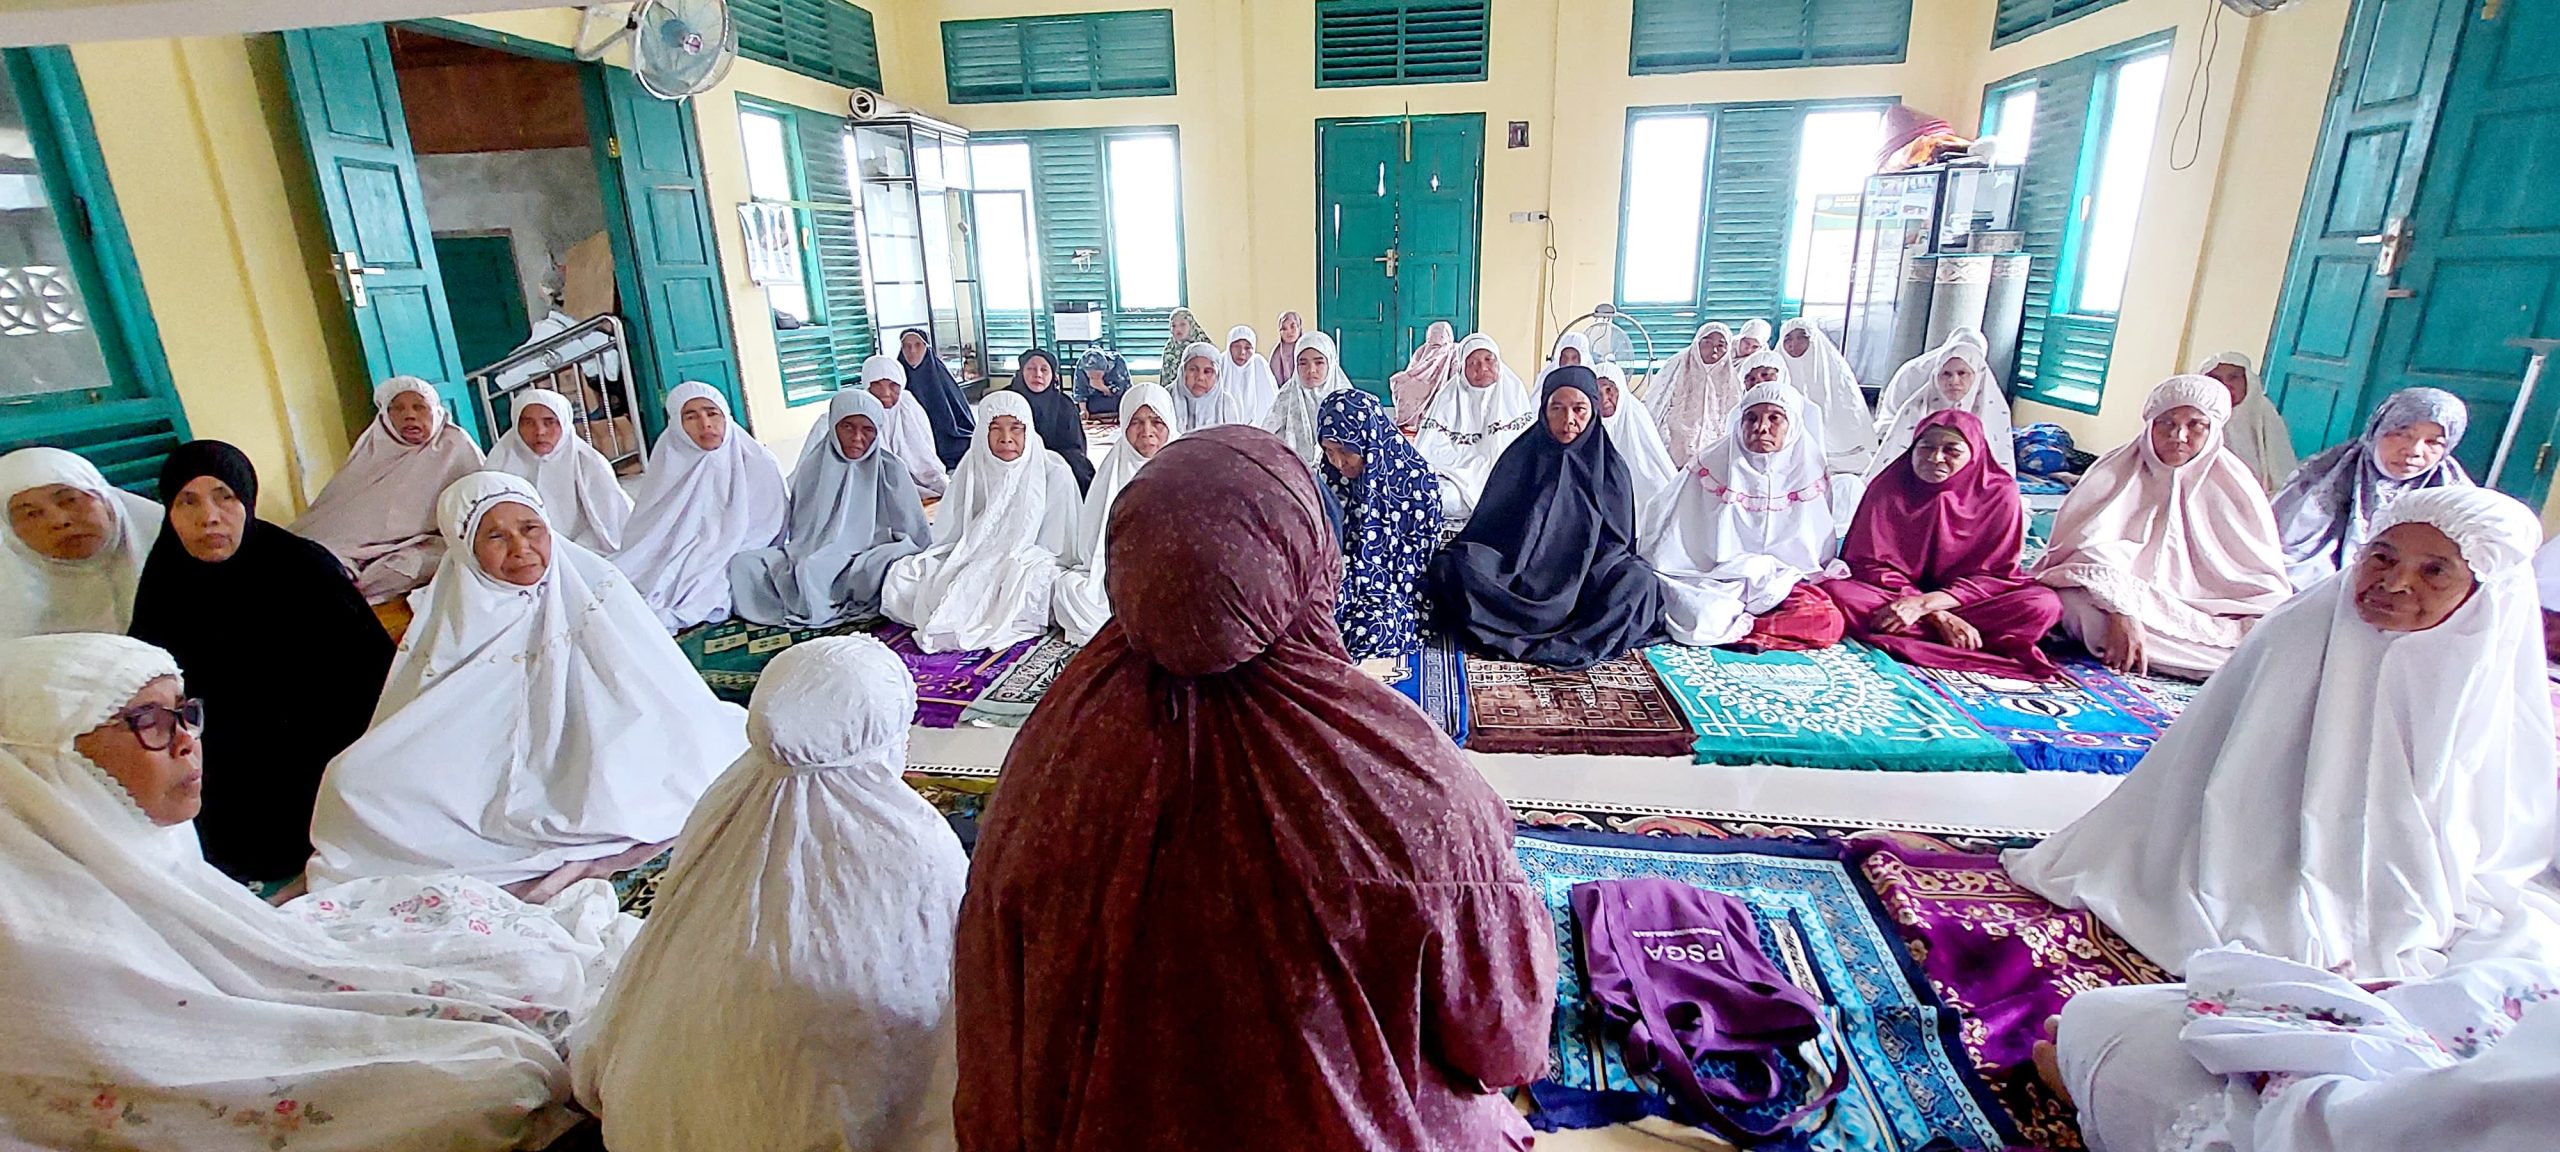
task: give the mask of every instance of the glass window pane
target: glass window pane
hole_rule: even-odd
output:
[[[759,199],[788,201],[795,198],[784,125],[780,118],[759,112],[745,111],[741,113],[741,130],[751,196]]]
[[[1859,197],[1874,170],[1883,135],[1883,112],[1874,108],[1811,112],[1804,121],[1800,146],[1792,226],[1788,250],[1787,298],[1809,304],[1846,304],[1850,277]]]
[[[1180,230],[1180,177],[1176,144],[1169,134],[1112,137],[1108,145],[1108,179],[1114,250],[1110,255],[1118,306],[1123,309],[1169,308],[1181,305]]]
[[[979,190],[1030,191],[1030,145],[1021,141],[998,141],[973,144],[971,149]]]
[[[981,192],[975,199],[985,304],[991,310],[1028,312],[1032,307],[1032,272],[1029,218],[1026,209],[1027,197],[1019,192]]]
[[[2106,137],[2078,275],[2077,310],[2110,315],[2119,309],[2134,241],[2135,228],[2170,61],[2165,52],[2128,60],[2117,69]]]
[[[1638,119],[1629,128],[1625,231],[1621,263],[1623,298],[1627,303],[1688,303],[1695,299],[1706,176],[1705,165],[1712,124],[1707,116],[1653,116]]]
[[[1989,133],[1996,141],[1994,162],[2000,164],[2022,164],[2028,157],[2033,124],[2038,101],[2038,88],[2033,84],[2026,84],[1995,95],[1989,118]]]
[[[22,397],[45,393],[111,388],[113,383],[98,343],[53,202],[41,174],[27,125],[12,88],[0,83],[0,397]]]

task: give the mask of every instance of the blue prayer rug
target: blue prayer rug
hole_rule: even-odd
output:
[[[1593,880],[1661,877],[1735,897],[1755,911],[1764,951],[1798,985],[1814,995],[1831,1019],[1823,1040],[1826,1063],[1846,1044],[1849,1081],[1834,1105],[1799,1131],[1793,1146],[1825,1152],[1995,1152],[2018,1142],[2002,1108],[1977,1076],[1959,1038],[1959,1015],[1943,1006],[1903,949],[1890,919],[1856,878],[1837,842],[1682,839],[1554,830],[1522,830],[1515,839],[1516,856],[1553,918],[1560,955],[1551,1075],[1528,1090],[1537,1107],[1531,1122],[1544,1130],[1594,1127],[1652,1116],[1677,1118],[1673,1103],[1651,1078],[1627,1068],[1597,1009],[1584,998],[1578,929],[1568,902],[1572,886]]]
[[[1421,648],[1401,659],[1388,685],[1418,705],[1459,748],[1467,746],[1470,718],[1465,656],[1454,640],[1426,631],[1421,634]]]
[[[2173,720],[2175,715],[2150,696],[2089,658],[2060,659],[2063,678],[2041,681],[1981,673],[1915,667],[1919,678],[1982,730],[2008,747],[2027,769],[2120,775],[2131,772]]]

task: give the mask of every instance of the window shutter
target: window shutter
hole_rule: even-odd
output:
[[[1724,0],[1637,0],[1634,6],[1630,71],[1635,74],[1686,72],[1718,67],[1724,62]]]
[[[1051,306],[1072,302],[1107,308],[1111,300],[1103,148],[1098,131],[1067,131],[1031,135],[1034,211],[1046,297]],[[1043,344],[1054,342],[1054,330],[1045,312],[1037,321]],[[1074,259],[1078,250],[1089,250],[1093,255],[1082,267]],[[1104,335],[1118,346],[1118,331],[1108,329]]]
[[[953,104],[1173,94],[1176,86],[1171,10],[1147,10],[1015,19],[948,21],[942,22],[947,92]]]
[[[1719,112],[1715,130],[1706,208],[1705,272],[1701,287],[1701,309],[1706,318],[1733,321],[1776,314],[1783,291],[1799,142],[1804,111],[1801,106],[1743,106],[1729,107]]]
[[[951,102],[964,103],[1023,99],[1023,32],[1021,22],[1012,20],[982,20],[978,21],[947,21],[942,24],[947,90]]]
[[[2051,29],[2071,20],[2114,4],[2120,0],[1997,0],[1992,44],[1996,47]]]
[[[1635,0],[1629,70],[1635,74],[1675,73],[1718,69],[1900,62],[1905,58],[1913,0]]]
[[[812,245],[822,280],[822,299],[835,369],[830,385],[857,375],[862,361],[876,351],[861,259],[861,238],[855,208],[855,192],[848,162],[846,127],[841,117],[809,111],[796,116],[807,199],[820,207],[811,210]]]
[[[2040,78],[2028,156],[2021,173],[2018,217],[2024,249],[2032,258],[2027,285],[2014,384],[2022,391],[2033,391],[2048,353],[2046,343],[2054,304],[2057,268],[2071,211],[2096,69],[2087,63],[2074,62],[2056,66]]]
[[[1805,25],[1807,0],[1749,0],[1739,5],[1728,5],[1727,17],[1728,29],[1727,58],[1730,63],[1786,62],[1803,60],[1806,55],[1807,31]]]
[[[1097,95],[1169,95],[1175,91],[1173,23],[1170,11],[1099,13],[1088,17],[1097,59],[1093,81]]]
[[[1907,39],[1912,19],[1912,0],[1812,0],[1808,19],[1810,59],[1825,63],[1849,61],[1899,61],[1905,58]]]
[[[879,88],[882,84],[874,20],[868,11],[845,0],[731,0],[731,12],[742,56],[840,85]]]
[[[1485,0],[1320,0],[1317,6],[1317,85],[1323,87],[1482,81],[1487,76],[1489,5]]]
[[[787,68],[786,23],[782,0],[732,0],[730,10],[741,56]]]

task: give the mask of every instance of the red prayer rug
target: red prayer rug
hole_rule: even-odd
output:
[[[1483,752],[1659,756],[1689,758],[1694,734],[1642,655],[1632,653],[1607,660],[1587,670],[1571,672],[1500,660],[1469,656],[1465,669],[1469,698],[1467,748]]]

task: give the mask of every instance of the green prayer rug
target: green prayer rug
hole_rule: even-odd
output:
[[[1882,652],[1853,642],[1807,652],[1744,653],[1719,649],[1658,644],[1644,653],[1695,732],[1694,759],[1700,764],[1765,764],[1849,770],[2021,772],[2025,768],[2008,748],[1979,729]]]
[[[850,634],[875,621],[856,621],[816,630],[757,625],[734,619],[688,630],[676,636],[679,648],[719,698],[742,705],[747,703],[765,666],[780,652],[794,644],[825,636]]]

